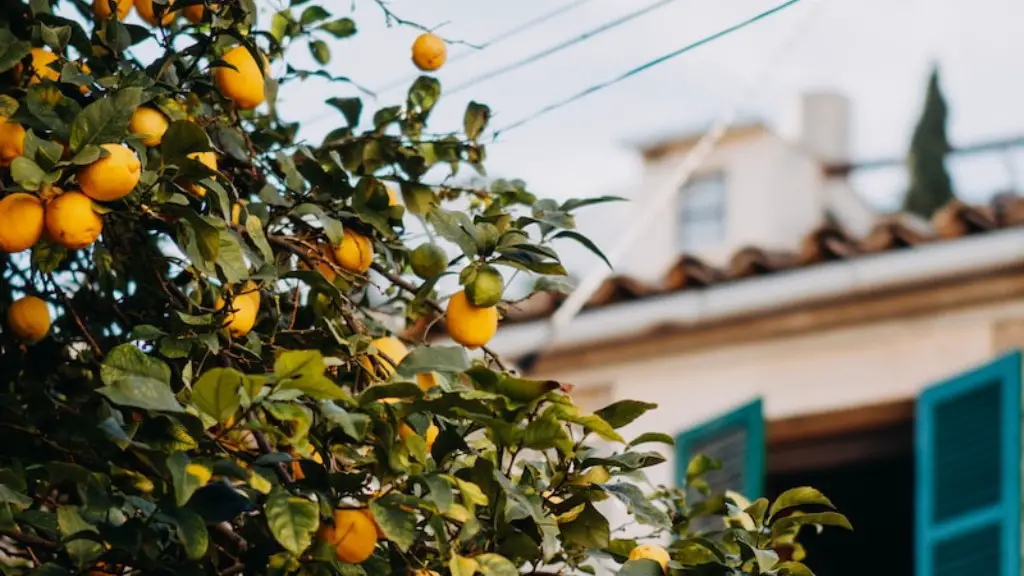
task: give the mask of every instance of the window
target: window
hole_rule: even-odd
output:
[[[693,178],[681,188],[678,206],[678,221],[677,248],[681,251],[691,251],[721,242],[725,237],[725,209],[726,195],[724,173],[719,172]]]

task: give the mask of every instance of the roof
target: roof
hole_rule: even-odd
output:
[[[996,230],[1024,225],[1024,198],[1013,195],[1000,195],[987,205],[968,205],[955,200],[938,211],[929,222],[909,214],[898,214],[882,217],[864,238],[855,238],[834,224],[824,224],[804,235],[798,251],[773,251],[751,246],[736,251],[731,257],[727,268],[714,267],[691,255],[682,254],[657,283],[648,283],[633,277],[618,275],[608,278],[584,306],[585,311],[672,294],[740,283],[746,280],[788,271],[812,268],[825,263],[857,259],[865,256],[896,251],[912,251],[916,248],[936,243],[947,242]],[[528,298],[510,306],[503,321],[505,325],[541,320],[551,315],[566,298],[565,294],[550,292],[537,292]]]
[[[691,148],[707,135],[710,125],[702,128],[688,131],[669,133],[634,141],[627,143],[631,147],[637,149],[646,160],[654,160],[670,153],[682,151]],[[726,131],[721,142],[725,143],[767,133],[771,130],[764,122],[754,119],[750,119],[732,124]]]

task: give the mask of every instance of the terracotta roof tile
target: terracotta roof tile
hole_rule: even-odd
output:
[[[857,239],[833,224],[823,225],[811,231],[802,239],[798,252],[775,251],[753,246],[744,247],[733,254],[727,270],[718,269],[691,255],[683,255],[669,268],[660,284],[651,285],[631,277],[619,275],[607,279],[584,307],[588,309],[636,300],[654,295],[703,288],[785,270],[807,267],[830,261],[849,259],[890,250],[907,249],[930,242],[948,240],[1011,226],[1024,226],[1024,196],[1002,195],[995,198],[990,205],[973,206],[954,200],[938,211],[930,221],[904,212],[881,217],[866,237]],[[550,316],[567,297],[562,293],[540,292],[509,306],[504,319],[506,323],[524,322]]]

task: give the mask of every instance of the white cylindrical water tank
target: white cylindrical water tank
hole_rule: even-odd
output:
[[[816,91],[802,95],[800,109],[800,143],[805,152],[826,164],[849,162],[850,158],[850,103],[848,98],[838,92]]]

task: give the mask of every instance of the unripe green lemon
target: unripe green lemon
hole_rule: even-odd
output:
[[[476,274],[474,279],[466,285],[465,291],[470,303],[477,307],[484,308],[494,306],[501,300],[503,293],[503,279],[500,273],[494,268],[490,266],[484,266],[479,269]]]
[[[415,275],[424,280],[428,280],[436,277],[441,274],[447,269],[448,261],[445,251],[439,246],[433,243],[423,243],[411,252],[410,264]]]
[[[484,222],[476,225],[477,231],[481,239],[481,252],[485,255],[490,254],[495,248],[498,242],[501,233],[495,225],[488,222]]]

